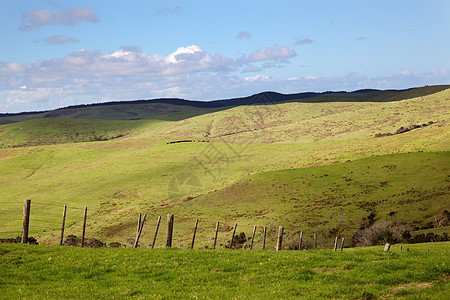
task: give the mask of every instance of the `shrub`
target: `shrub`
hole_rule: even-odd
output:
[[[244,232],[240,232],[242,233],[233,236],[232,244],[231,245],[231,249],[241,249],[247,241],[248,240]],[[224,247],[229,248],[229,244]]]
[[[375,224],[367,228],[358,230],[352,238],[353,244],[357,246],[366,246],[381,245],[387,243],[391,243],[391,244],[399,242],[403,240],[402,235],[405,231],[404,226],[400,223],[396,221],[392,221],[388,222],[384,222]]]

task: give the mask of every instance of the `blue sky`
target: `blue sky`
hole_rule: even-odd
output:
[[[450,0],[367,1],[363,0],[343,1],[282,1],[196,1],[104,0],[88,1],[0,0],[1,45],[0,50],[0,112],[15,112],[52,109],[64,106],[108,101],[174,97],[199,100],[210,100],[244,96],[268,90],[286,93],[313,91],[342,90],[350,91],[364,88],[399,89],[425,85],[450,84]]]

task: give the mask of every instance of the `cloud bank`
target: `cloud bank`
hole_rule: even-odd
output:
[[[415,74],[408,69],[390,76],[373,78],[355,74],[349,74],[344,76],[310,75],[286,79],[275,78],[263,73],[265,69],[278,66],[296,55],[295,51],[285,46],[264,47],[242,57],[234,59],[218,54],[209,53],[197,45],[180,47],[168,55],[150,54],[144,52],[138,47],[124,46],[111,53],[104,53],[82,49],[68,54],[64,57],[38,61],[34,63],[25,64],[0,62],[0,112],[15,112],[51,109],[69,105],[116,100],[146,99],[164,97],[177,97],[189,99],[208,100],[245,96],[263,91],[271,90],[286,93],[309,91],[340,90],[353,90],[365,88],[387,89],[392,88],[405,88],[430,84],[444,84],[450,82],[450,69],[438,68],[425,73]]]

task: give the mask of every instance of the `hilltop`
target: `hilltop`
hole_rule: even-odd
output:
[[[309,92],[289,94],[285,94],[274,92],[264,92],[246,97],[220,100],[204,101],[187,100],[176,98],[167,98],[144,100],[120,101],[115,101],[82,105],[75,105],[49,111],[26,112],[16,113],[0,113],[0,124],[20,121],[38,118],[55,118],[123,120],[129,119],[133,120],[145,118],[159,117],[169,114],[179,113],[181,107],[185,110],[189,111],[195,108],[209,109],[226,108],[248,105],[267,105],[293,101],[301,103],[342,102],[385,102],[400,101],[406,99],[417,97],[422,97],[448,89],[450,85],[438,85],[436,86],[430,86],[400,90],[383,90],[367,89],[350,92],[343,91],[333,92]],[[171,120],[178,118],[172,116]]]

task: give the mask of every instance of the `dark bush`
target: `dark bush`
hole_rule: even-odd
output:
[[[18,236],[16,237],[0,239],[0,243],[21,243],[22,239],[22,236]],[[28,244],[34,245],[38,245],[37,239],[31,236],[28,239]]]
[[[117,242],[113,242],[108,244],[107,243],[106,248],[121,248],[126,246],[122,244]]]
[[[362,218],[361,227],[360,225],[360,230],[362,230],[370,227],[374,224],[376,215],[376,213],[373,209],[370,214],[369,214],[367,218],[365,217]]]
[[[428,233],[426,234],[422,233],[412,237],[409,241],[409,243],[417,243],[436,242],[444,242],[450,240],[448,239],[448,235],[447,233],[443,233],[442,235],[432,233]]]
[[[244,232],[239,233],[241,234],[235,235],[234,236],[231,245],[231,249],[239,249],[243,248],[244,245],[248,240]],[[226,247],[228,248],[229,247],[229,243]]]
[[[81,239],[74,235],[68,235],[65,240],[63,244],[65,246],[80,246],[81,244]]]

